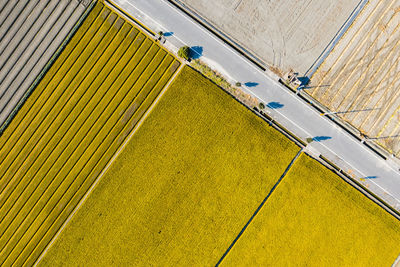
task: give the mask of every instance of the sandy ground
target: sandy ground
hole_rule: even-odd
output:
[[[399,89],[400,83],[400,66],[398,58],[400,51],[400,0],[388,1],[370,0],[351,27],[322,64],[311,80],[311,88],[309,93],[332,111],[339,112],[340,116],[398,156],[400,149],[400,93]]]
[[[291,68],[304,75],[324,50],[361,0],[334,1],[318,0],[303,0],[291,1],[277,0],[273,1],[269,0],[214,0],[211,5],[209,0],[180,0],[206,19],[265,62],[270,65],[276,66],[283,71],[287,71]]]

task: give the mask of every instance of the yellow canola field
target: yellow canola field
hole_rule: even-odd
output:
[[[185,67],[135,134],[88,198],[41,261],[41,265],[64,266],[92,265],[105,266],[210,266],[216,263],[278,179],[299,150],[297,146],[241,105],[215,85],[189,67]]]
[[[17,265],[32,265],[40,255],[95,180],[178,68],[179,62],[136,28],[108,7],[98,2],[50,69],[0,138],[0,265],[4,266]]]
[[[295,163],[255,218],[224,260],[222,266],[391,266],[400,252],[400,222],[345,182],[339,177],[319,163],[303,153]]]

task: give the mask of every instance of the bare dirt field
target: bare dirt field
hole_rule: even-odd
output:
[[[311,89],[307,92],[330,109],[369,137],[373,139],[398,156],[400,151],[400,93],[399,89],[400,81],[399,76],[400,66],[399,62],[400,42],[400,0],[390,1],[371,0],[364,8],[352,25],[311,79]]]
[[[284,72],[292,69],[302,75],[306,73],[335,36],[342,26],[362,1],[358,0],[338,0],[334,1],[318,0],[305,0],[291,1],[277,0],[273,1],[267,0],[214,0],[211,5],[209,0],[180,0],[185,4],[248,50],[268,64],[277,67]]]

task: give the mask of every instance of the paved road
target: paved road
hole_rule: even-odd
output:
[[[164,0],[114,0],[113,2],[155,31],[172,32],[171,36],[167,37],[169,44],[178,47],[184,43],[190,46],[198,46],[201,52],[201,59],[211,63],[215,68],[237,81],[253,83],[253,86],[244,88],[265,103],[275,102],[278,108],[269,109],[271,116],[288,129],[301,138],[314,137],[319,137],[320,141],[311,143],[309,150],[321,154],[358,179],[363,178],[360,182],[395,208],[400,211],[400,173],[394,165],[376,155],[362,144],[304,102],[298,96],[284,88],[277,82],[256,67],[214,36]]]

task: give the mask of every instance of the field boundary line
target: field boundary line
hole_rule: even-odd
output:
[[[51,76],[46,84],[46,86],[52,82],[54,78],[63,66],[64,65],[66,61],[70,59],[70,55],[75,52],[77,47],[77,43],[81,41],[85,36],[90,28],[87,28],[79,38],[70,50],[69,55],[67,55],[64,59],[62,63],[60,63],[56,70]],[[21,121],[26,119],[28,112],[27,110],[27,112],[21,116],[23,116],[20,120],[16,122],[18,124],[14,127],[13,131],[21,130],[20,127],[22,127]],[[30,110],[35,107],[36,101],[28,104],[30,104],[31,105],[27,106]],[[13,137],[11,133],[4,142],[3,144],[8,143],[11,137]],[[37,97],[37,98],[41,97],[44,93],[44,89],[42,89]],[[26,127],[23,131],[28,127],[29,127],[30,123],[27,126],[25,122]],[[44,105],[47,103],[47,99],[43,104]],[[98,16],[98,15],[93,19],[96,20]],[[30,120],[31,120],[35,119],[34,118],[33,116]],[[48,98],[52,96],[52,94],[51,94]]]
[[[82,79],[76,87],[76,88],[66,102],[61,105],[59,112],[49,124],[47,127],[43,126],[42,132],[38,140],[27,154],[20,164],[21,167],[25,163],[29,156],[43,139],[44,136],[49,133],[50,126],[58,119],[60,119],[60,114],[65,108],[67,104],[76,94],[80,85],[85,81],[88,76],[93,70],[95,65],[102,57],[100,56],[90,68],[88,72],[82,77]],[[44,119],[39,123],[39,125],[29,138],[25,144],[26,145],[34,136],[39,128],[47,117],[47,114]],[[74,110],[76,106],[80,102],[82,98],[86,93],[86,91],[77,101],[71,110],[67,114],[66,119],[71,115],[72,110]],[[59,126],[49,138],[48,142],[52,141],[55,135],[64,124],[63,121]],[[88,60],[93,53],[91,53],[89,57],[85,62],[85,65],[88,61]],[[33,164],[24,172],[28,172],[34,163]],[[22,151],[22,150],[14,157],[17,158]],[[12,165],[7,168],[5,173],[9,171],[9,169]],[[75,78],[67,85],[69,86],[73,82]],[[77,117],[80,115],[83,110],[78,113]],[[99,72],[103,71],[104,66],[103,66]],[[108,44],[104,51],[108,48],[109,44]],[[90,87],[94,81],[94,80],[90,83]],[[18,172],[20,170],[16,170],[14,174]],[[47,147],[47,145],[44,146],[43,149]],[[2,206],[0,203],[0,210]],[[114,40],[111,39],[110,43]],[[56,104],[59,100],[58,97]],[[56,89],[59,87],[57,85]],[[53,150],[56,148],[54,146]],[[42,153],[40,152],[38,156]],[[38,115],[41,110],[39,111]],[[8,183],[6,186],[7,187]]]
[[[123,143],[117,151],[112,157],[105,167],[93,183],[74,209],[46,247],[37,260],[33,266],[37,266],[43,258],[43,257],[64,229],[75,214],[80,208],[84,203],[96,186],[118,156],[123,150],[132,137],[140,127],[159,101],[170,85],[175,79],[176,77],[181,71],[185,65],[180,62],[180,66],[159,94],[146,112],[135,126],[131,133],[127,137]]]
[[[201,15],[187,5],[185,5],[182,1],[178,0],[166,0],[171,6],[179,10],[203,27],[210,33],[216,37],[219,40],[226,44],[250,62],[259,70],[265,72],[271,66],[262,60],[253,52],[243,46],[237,41],[224,32],[214,25],[207,19],[206,19]]]
[[[215,85],[225,93],[229,95],[232,98],[238,103],[245,107],[248,110],[261,119],[266,122],[272,127],[276,130],[278,131],[301,148],[305,147],[307,145],[305,141],[298,137],[283,126],[276,121],[269,113],[262,110],[257,110],[259,109],[252,108],[226,89],[219,85],[214,82],[213,80],[206,76],[200,71],[189,64],[187,66],[197,72],[201,75],[206,79],[213,83]]]
[[[54,236],[54,240],[59,233],[66,225],[66,224],[75,213],[84,202],[88,196],[90,192],[94,189],[95,186],[104,174],[115,159],[119,154],[135,132],[136,132],[137,128],[134,128],[134,129],[127,137],[121,146],[119,147],[117,151],[112,158],[111,158],[106,166],[92,184],[89,189],[83,196],[74,210],[67,219],[61,227],[57,232],[58,233]],[[152,110],[149,108],[146,112],[142,117],[144,121],[144,118],[149,114],[148,112]],[[135,126],[141,126],[139,125],[143,122],[141,119]],[[53,239],[52,239],[48,246],[49,246],[53,243]],[[47,250],[47,246],[45,250],[44,250],[42,256]],[[103,157],[104,153],[108,152],[106,151],[102,154],[101,158]],[[90,174],[84,179],[86,180],[90,175]],[[98,149],[100,145],[96,148],[96,150]],[[37,262],[39,262],[40,256]],[[160,92],[159,97],[161,94]],[[69,199],[68,204],[70,201]],[[76,194],[75,192],[74,195]]]
[[[46,176],[47,174],[54,165],[56,163],[63,152],[62,152],[57,158],[52,164],[47,171],[45,175]],[[50,155],[53,153],[54,149],[58,148],[59,143],[63,140],[64,137],[62,137],[59,141],[54,147],[51,151],[49,155]],[[32,192],[31,195],[29,195],[27,202],[35,192],[39,185],[40,186],[42,183],[42,181],[41,181]],[[24,192],[31,182],[32,181],[32,179],[26,187],[25,185],[25,190],[24,188],[21,194],[20,194],[15,202],[19,201],[18,200]],[[64,151],[66,148],[75,137],[77,133],[77,131],[68,142],[66,146],[63,150]],[[22,206],[18,212],[14,217],[10,224],[14,221],[15,217],[16,217],[25,205],[24,203],[24,206]],[[54,182],[51,182],[46,188],[44,191],[45,193],[47,190],[47,188]],[[73,123],[69,126],[67,131],[69,131],[69,130],[74,123]],[[37,172],[41,170],[41,168],[40,167],[37,171],[36,169],[35,176]],[[4,218],[7,216],[11,209],[10,209],[4,217]],[[77,115],[79,116],[82,114],[81,113],[84,109]],[[36,204],[40,199],[40,197],[35,203],[36,206]],[[74,153],[76,149],[75,148],[71,154]],[[64,167],[64,165],[62,165],[60,169]],[[27,172],[29,171],[31,167],[29,167]],[[25,173],[23,177],[26,177],[26,173]],[[38,156],[38,157],[41,155],[41,151]],[[54,135],[53,135],[49,142],[50,142]],[[104,68],[104,66],[103,66],[101,72]],[[47,160],[48,159],[45,159],[45,163]],[[2,207],[1,205],[0,209],[0,211]],[[58,172],[55,174],[58,175]],[[9,197],[8,195],[7,200]],[[114,53],[116,51],[115,49]],[[45,148],[47,146],[46,144]],[[35,159],[34,163],[36,161]],[[34,164],[33,162],[32,166]],[[116,63],[117,64],[119,61]]]
[[[50,230],[60,217],[65,212],[66,208],[71,202],[74,198],[79,190],[74,192],[72,196],[69,199],[63,209],[48,227],[46,231],[45,229],[45,234],[41,236],[38,243],[29,254],[25,260],[25,261],[29,258],[40,243]],[[64,197],[64,195],[69,193],[70,191],[67,190],[71,189],[69,188],[75,184],[77,175],[75,177],[72,182],[63,193],[62,195],[53,207],[50,213],[54,211],[53,210],[57,208],[59,203]],[[36,231],[34,235],[39,231],[41,227],[42,227],[48,223],[48,219],[50,215],[47,215],[43,221],[42,222],[40,226]],[[95,154],[98,151],[101,146],[103,142],[100,142],[97,146],[95,150]],[[87,175],[89,176],[86,176],[81,184],[81,186],[87,181],[90,176],[90,174]],[[84,163],[84,165],[82,169],[86,167],[90,159]],[[102,153],[100,159],[102,158],[107,151],[103,152]],[[81,193],[82,197],[85,194],[85,190],[82,194],[82,191]],[[99,133],[100,132],[96,132],[96,139]],[[79,161],[79,160],[74,163],[74,167]],[[69,176],[70,172],[71,171],[73,167],[72,167],[67,175]],[[103,139],[103,140],[110,134],[108,133]],[[81,158],[83,154],[79,155],[79,159]],[[53,197],[55,193],[53,193],[51,197],[52,198]],[[25,248],[29,243],[24,247],[25,250]],[[115,123],[113,127],[114,129],[115,125]],[[61,183],[64,183],[65,179],[64,181]],[[85,152],[87,149],[86,147]],[[40,213],[39,215],[36,216],[40,216]],[[58,187],[57,190],[58,192]]]
[[[33,147],[27,154],[23,160],[20,164],[18,168],[25,164],[29,156],[34,150],[45,135],[47,134],[50,127],[59,117],[60,113],[58,113],[50,122],[49,126],[43,126],[42,133],[40,133],[40,137],[33,146]],[[82,80],[79,84],[74,90],[73,94],[69,97],[65,103],[63,103],[59,112],[63,111],[65,107],[70,100],[75,94],[78,90],[78,88],[81,84],[88,76],[87,76],[92,70],[95,63],[102,57],[99,57],[90,69],[89,73],[86,73]],[[29,137],[24,145],[25,146],[30,142],[32,138],[34,138],[39,128],[42,127],[43,122],[47,119],[50,113],[56,105],[53,105],[50,110],[40,122],[39,125]],[[4,173],[6,174],[10,169],[12,165],[13,167],[14,162],[19,156],[22,152],[24,148],[22,148],[14,158],[13,162],[7,168]],[[89,56],[85,61],[85,63],[81,66],[81,70],[85,66],[88,60],[93,53],[99,46],[98,44],[95,49],[91,52]],[[59,129],[63,124],[63,122],[49,139],[49,143],[50,142]],[[2,193],[9,184],[10,180],[1,191]],[[73,82],[75,78],[68,83],[68,87]],[[39,111],[36,115],[40,114],[42,108],[41,106]],[[68,113],[68,117],[70,115],[73,109]],[[13,175],[19,171],[20,170],[16,170]],[[26,172],[31,169],[31,165]],[[26,173],[17,184],[18,185]],[[79,102],[82,97],[82,95],[79,99]],[[60,98],[58,98],[57,101],[58,102]],[[32,120],[30,124],[34,121]],[[4,161],[7,159],[5,157]],[[39,156],[42,153],[40,152]],[[109,42],[112,42],[113,38],[112,40]],[[58,84],[56,88],[58,88]],[[0,208],[2,208],[2,204]],[[100,39],[103,40],[104,38]],[[78,115],[82,112],[81,111]],[[74,107],[75,109],[75,104]]]
[[[326,120],[332,121],[338,126],[343,129],[345,135],[351,138],[352,142],[361,142],[360,132],[353,126],[347,122],[334,115],[327,115]],[[325,107],[317,101],[311,96],[301,91],[300,90],[299,95],[300,99],[309,105],[305,106],[307,107],[315,112],[322,113],[322,110],[331,111]],[[386,160],[388,159],[389,153],[381,147],[373,144],[368,145],[365,141],[363,148],[367,152]],[[266,75],[264,76],[272,81],[275,85],[279,83],[273,79],[269,76],[264,73],[258,68],[246,60],[245,61],[253,68],[260,73]],[[216,38],[215,35],[206,28],[208,34],[213,38],[218,41],[221,39]],[[255,97],[261,100],[261,98],[249,90],[245,90]],[[238,52],[230,46],[225,47],[236,54]],[[304,129],[292,121],[288,120],[295,126],[304,131]],[[183,17],[190,18],[185,12],[179,12]],[[388,163],[388,167],[395,172],[397,169]],[[195,24],[199,27],[204,30],[203,25]],[[280,115],[288,119],[288,118],[278,111],[279,116]],[[175,0],[168,0],[168,3],[172,3],[169,1],[177,1]],[[370,3],[367,1],[364,7]],[[336,154],[332,150],[328,149],[332,153]],[[183,11],[177,8],[176,8],[177,11]],[[295,94],[292,94],[293,97],[296,97]],[[379,187],[378,185],[374,183],[376,185]],[[327,148],[326,146],[323,147]]]
[[[108,0],[103,0],[105,4],[112,8],[115,12],[120,14],[123,18],[127,18],[132,21],[136,24],[143,30],[150,34],[153,39],[156,35],[151,29],[147,27],[142,23],[138,20],[136,19],[124,10],[117,5],[112,2]]]
[[[375,25],[367,32],[365,36],[361,37],[357,47],[352,50],[347,49],[351,49],[350,45],[357,41],[356,38],[360,32],[365,26],[366,20],[364,23],[359,29],[356,34],[353,35],[351,40],[348,43],[329,70],[317,86],[321,86],[328,77],[328,74],[330,74],[336,65],[341,63],[341,60],[345,60],[345,64],[341,67],[335,75],[333,80],[328,83],[334,85],[339,79],[344,81],[337,90],[341,92],[343,87],[348,83],[350,79],[353,75],[360,63],[365,63],[354,57],[358,57],[360,52],[363,57],[365,57],[379,40],[384,31],[379,31],[374,39],[370,43],[371,34],[374,34],[377,29]],[[379,19],[376,23],[381,23],[385,18],[390,10],[391,6],[390,4],[384,11],[384,13],[380,15]],[[317,97],[322,101],[326,101],[326,97],[329,97],[330,91],[325,89],[321,95]],[[353,68],[349,70],[350,74],[345,74],[345,77],[341,77],[347,68]],[[350,55],[346,58],[342,58],[346,52],[346,51],[350,51]],[[388,25],[395,17],[394,13],[390,18],[387,23]],[[318,90],[314,90],[314,95],[318,94]],[[371,13],[367,19],[371,19],[372,13]],[[332,97],[336,98],[336,94]],[[389,40],[388,38],[385,43]],[[363,48],[366,49],[364,52]],[[377,51],[380,52],[381,50]]]
[[[342,170],[336,173],[338,175],[354,188],[359,191],[399,220],[400,220],[400,214],[398,211],[376,194],[358,182],[355,178],[351,178],[344,170],[340,168],[325,157],[321,155],[317,157],[304,153],[313,158],[325,166],[329,169]],[[280,124],[267,112],[257,110],[253,109],[229,92],[217,84],[217,86],[240,104],[242,105],[255,115],[259,117],[290,140],[303,149],[307,146],[307,143]],[[330,119],[338,126],[347,133],[361,142],[361,139],[349,130],[343,122],[344,121],[339,121],[333,117],[326,116]],[[369,143],[368,140],[363,143],[372,152],[386,160],[386,157],[377,150],[380,148],[372,147],[375,143]],[[324,112],[324,109],[320,108],[307,98],[300,94],[299,95],[300,97],[314,108],[320,112]],[[189,65],[194,70],[201,74],[201,72]],[[215,84],[212,80],[202,74],[207,79]],[[281,83],[289,89],[292,89],[283,83]],[[385,151],[381,151],[383,152],[388,153]]]
[[[387,212],[400,221],[400,213],[395,209],[389,205],[381,198],[370,190],[365,186],[361,184],[361,183],[351,176],[341,168],[322,155],[317,158],[306,152],[305,153],[306,155],[317,160],[321,164],[333,172],[340,178],[349,185],[355,189]]]
[[[342,49],[342,53],[339,54],[329,66],[326,73],[330,73],[335,67],[342,58],[344,51],[348,50],[350,44],[354,41],[355,37],[359,35],[360,31],[365,23],[365,21],[369,20],[375,13],[379,5],[376,5],[368,14],[367,18],[362,23],[351,36],[349,41],[344,43],[344,47]],[[314,69],[313,74],[308,78],[313,79],[314,75],[321,71],[323,65],[324,66],[326,61],[325,60],[317,67],[319,68]],[[347,34],[350,26],[338,41],[337,46],[344,42],[343,40]],[[367,8],[368,2],[362,9],[357,16],[359,20],[360,18]],[[315,86],[320,86],[324,82],[328,75],[324,75],[319,82]],[[314,97],[318,92],[318,90],[313,90],[315,91],[309,93]],[[325,59],[327,59],[331,53],[336,51],[334,47],[331,52],[327,55]],[[353,58],[353,51],[352,51],[348,57]],[[366,33],[369,36],[373,28]],[[357,23],[357,17],[352,23]],[[364,40],[361,41],[362,45],[364,45]],[[360,48],[356,48],[357,51]],[[347,60],[346,63],[347,64],[349,60]],[[324,95],[327,92],[323,92]]]
[[[24,94],[10,114],[7,117],[5,121],[1,124],[0,129],[0,137],[8,126],[31,94],[48,71],[53,64],[80,27],[95,5],[98,0],[94,0],[86,9],[69,33],[50,59],[28,89]]]
[[[48,215],[45,218],[42,222],[39,227],[35,232],[34,237],[36,234],[42,226],[46,224],[47,218],[48,218],[50,214],[57,206],[59,202],[62,198],[67,193],[69,189],[75,182],[76,176],[73,182],[72,180],[72,182],[63,193],[61,197],[55,204]],[[63,178],[62,182],[58,185],[56,189],[51,195],[49,199],[52,199],[53,197],[57,192],[60,187],[68,178],[72,170],[75,166],[75,165],[79,163],[79,159],[82,157],[82,153],[78,159],[71,168],[68,172],[68,174]],[[35,220],[41,214],[43,209],[47,206],[49,202],[47,202],[45,206],[42,207],[37,215],[35,216]],[[54,220],[46,232],[51,228],[55,221]],[[23,234],[22,239],[26,233],[29,229],[29,227]],[[59,169],[56,175],[58,176],[61,169]],[[97,150],[101,144],[101,143],[97,146],[96,150],[97,152]],[[39,242],[43,239],[44,236],[42,236]],[[87,161],[84,166],[85,167],[88,162],[89,161]],[[69,204],[71,200],[72,199],[70,199],[67,204]],[[76,148],[75,147],[73,154],[74,152],[75,154]],[[99,132],[98,133],[97,131],[96,136],[98,136]],[[38,202],[39,201],[34,205],[36,206]],[[25,250],[25,248],[29,243],[24,247]],[[35,246],[34,250],[37,247]],[[31,255],[29,254],[28,258]],[[86,176],[85,181],[87,178]],[[31,213],[32,212],[28,213],[31,214]],[[59,216],[56,217],[59,218]],[[85,150],[86,151],[87,147]]]
[[[307,143],[284,127],[266,112],[253,109],[225,89],[218,85],[217,86],[222,90],[247,109],[267,123],[301,148],[306,147]],[[378,205],[382,207],[400,221],[400,213],[392,206],[376,194],[374,193],[363,185],[357,182],[355,178],[352,178],[342,169],[340,173],[336,173],[343,179],[348,178],[350,182],[346,181],[357,190],[364,194]],[[344,121],[334,116],[328,115],[325,116],[333,122],[347,133],[356,139],[360,142],[363,140],[359,137],[349,129],[346,127],[350,127]],[[363,142],[363,143],[371,153],[375,154],[386,160],[385,154],[387,154],[387,151],[382,151],[380,147],[376,147],[375,143],[371,143],[367,140]],[[318,101],[313,102],[308,94],[302,95],[300,91],[299,97],[313,108],[319,112],[325,112],[326,108],[317,105]],[[325,158],[316,157],[309,155],[330,169],[340,168]],[[289,86],[281,82],[286,88],[291,89]],[[193,69],[201,74],[200,71],[189,65]],[[211,79],[202,74],[207,79],[214,83]]]
[[[347,32],[364,9],[369,0],[361,0],[353,10],[349,16],[339,29],[331,40],[318,57],[305,73],[304,76],[311,78],[316,72],[323,63],[328,56],[333,50],[342,38]]]
[[[303,152],[303,148],[297,152],[297,153],[286,168],[283,173],[274,185],[270,190],[266,197],[265,197],[255,211],[247,222],[233,241],[224,253],[215,266],[219,266],[224,259],[231,250],[236,243],[250,224],[254,219],[259,212],[263,207],[266,202],[278,186],[286,175],[297,159],[302,153]]]
[[[177,54],[173,53],[155,39],[156,34],[148,28],[138,20],[128,13],[126,12],[121,8],[110,0],[103,0],[103,2],[104,6],[109,8],[112,12],[114,12],[121,17],[134,26],[143,34],[148,37],[150,37],[149,40],[150,40],[160,48],[162,49],[174,58],[177,59],[176,55]],[[181,60],[180,63],[182,64]]]
[[[49,100],[52,95],[53,97],[56,90],[53,90],[50,95],[45,101],[44,105],[34,108],[38,108],[38,110],[34,115],[30,121],[28,121],[28,124],[24,123],[22,118],[19,125],[26,125],[26,127],[23,131],[14,142],[13,147],[22,138],[26,138],[24,145],[24,147],[31,142],[32,139],[38,131],[40,129],[46,131],[41,133],[40,139],[34,145],[36,146],[45,133],[49,129],[43,124],[49,117],[51,112],[56,106],[52,105],[41,120],[38,119],[38,116],[44,107],[49,104]],[[6,174],[14,163],[14,161],[21,155],[22,150],[15,155],[12,163],[4,170],[4,174]],[[35,122],[38,126],[30,133],[26,133],[27,129]],[[12,149],[10,148],[3,160],[0,160],[0,164],[4,163],[10,156]],[[8,184],[11,180],[7,182],[7,183],[3,189],[0,186],[0,193],[4,192],[4,188],[9,185]],[[60,98],[64,95],[66,91],[64,90],[57,99],[57,103]],[[13,136],[12,133],[5,143],[5,146],[10,139]],[[51,124],[58,117],[57,113],[56,117],[51,120]],[[80,68],[81,69],[87,62],[87,58]],[[65,103],[60,104],[63,108],[66,104],[66,101]],[[67,74],[60,80],[63,81]],[[28,112],[32,112],[31,106]],[[72,80],[68,83],[68,87],[72,81]],[[45,90],[43,90],[40,95],[41,96]],[[72,94],[68,99],[68,102],[72,96]],[[36,103],[38,99],[35,99],[35,103]],[[58,88],[59,84],[58,85],[54,88]],[[39,120],[37,123],[35,120]],[[0,170],[0,176],[1,174],[1,168]],[[44,128],[45,129],[41,129],[41,127]],[[95,50],[98,47],[96,46]],[[69,73],[69,71],[65,73]],[[52,79],[55,77],[54,75]],[[31,153],[30,151],[28,155]],[[77,87],[75,91],[77,90]],[[24,156],[27,157],[27,155]],[[24,118],[26,121],[25,117]]]

